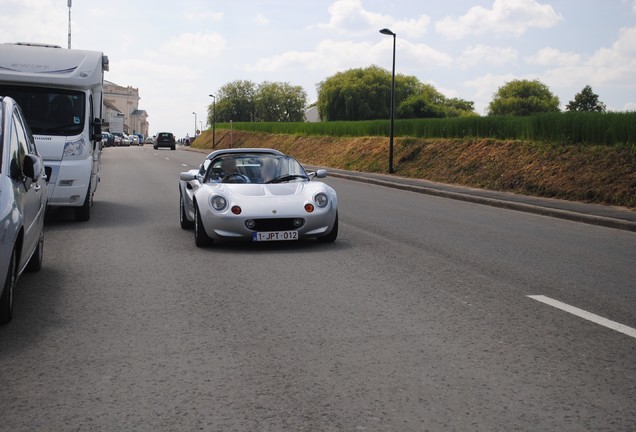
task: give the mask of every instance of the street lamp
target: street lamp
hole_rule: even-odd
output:
[[[71,49],[71,12],[72,0],[68,0],[67,4],[68,4],[69,13],[68,24],[68,49]]]
[[[191,113],[194,114],[194,136],[195,140],[197,136],[196,132],[197,128],[197,116],[196,112]]]
[[[215,95],[210,94],[209,96],[213,98],[213,102],[212,119],[212,131],[213,135],[212,140],[212,149],[216,148],[215,147],[215,98],[216,100]]]
[[[394,173],[393,162],[394,129],[394,119],[395,97],[395,66],[396,44],[396,34],[389,29],[385,28],[379,31],[381,34],[388,35],[393,37],[393,51],[392,74],[391,99],[390,114],[390,129],[389,152],[389,173]]]

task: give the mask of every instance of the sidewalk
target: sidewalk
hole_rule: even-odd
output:
[[[618,229],[636,232],[636,212],[625,208],[522,195],[513,193],[493,191],[439,183],[424,180],[401,177],[394,175],[367,173],[337,169],[326,168],[330,176],[425,194],[525,212]],[[326,167],[306,166],[313,170]]]

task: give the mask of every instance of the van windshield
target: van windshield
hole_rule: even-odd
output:
[[[84,130],[85,112],[85,97],[84,92],[51,88],[7,85],[0,84],[0,95],[9,96],[17,101],[34,135],[50,135],[63,136],[78,135]]]

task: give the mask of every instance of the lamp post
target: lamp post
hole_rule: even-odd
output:
[[[68,0],[67,4],[68,4],[69,13],[68,24],[68,49],[71,49],[71,12],[72,0]]]
[[[389,29],[385,28],[379,31],[381,34],[388,35],[393,37],[393,50],[392,73],[391,98],[390,113],[390,129],[389,152],[389,173],[394,173],[393,160],[394,134],[394,120],[395,98],[395,66],[396,44],[396,34]]]
[[[191,113],[194,115],[194,136],[195,140],[197,136],[196,132],[197,128],[197,116],[196,112]]]
[[[213,135],[212,140],[212,149],[216,148],[215,147],[215,98],[216,100],[215,95],[211,94],[209,96],[213,98],[213,102],[212,119],[212,131]]]

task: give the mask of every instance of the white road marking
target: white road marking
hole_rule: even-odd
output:
[[[163,158],[166,160],[170,160],[171,159],[167,157]]]
[[[188,167],[188,165],[183,163],[181,165],[185,167]]]
[[[634,338],[636,338],[636,329],[635,329],[581,309],[542,295],[528,295],[527,297],[549,305],[598,324],[624,334]]]

